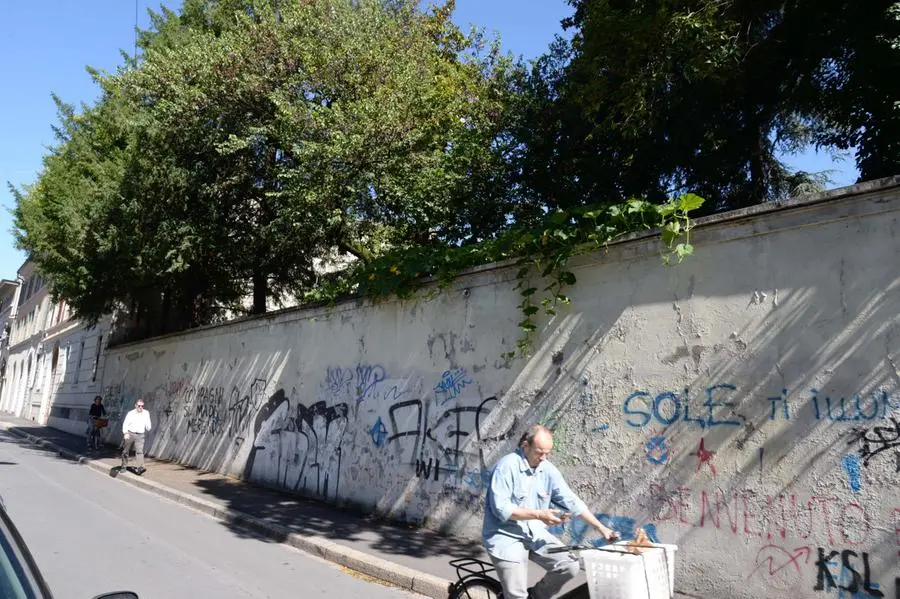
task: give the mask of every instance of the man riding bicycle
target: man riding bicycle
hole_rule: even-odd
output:
[[[585,504],[569,487],[558,470],[547,459],[553,447],[553,435],[547,427],[533,424],[522,437],[517,450],[500,459],[493,471],[486,499],[483,533],[484,545],[494,565],[502,586],[504,599],[551,599],[580,569],[579,562],[567,554],[548,552],[550,548],[563,546],[562,542],[549,532],[548,527],[561,524],[569,517],[578,516],[608,541],[618,540],[620,534],[599,522]],[[528,588],[528,558],[536,562],[548,572],[533,588]],[[564,506],[566,512],[550,509],[551,503]]]
[[[89,411],[89,425],[86,433],[89,438],[94,434],[100,435],[99,434],[102,427],[98,426],[98,420],[106,417],[106,412],[105,408],[102,404],[102,396],[96,395]]]

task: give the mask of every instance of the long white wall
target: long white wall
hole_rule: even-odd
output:
[[[501,358],[519,336],[513,270],[489,268],[460,278],[455,286],[427,301],[342,304],[330,310],[293,311],[116,348],[109,355],[103,382],[107,405],[122,415],[139,395],[147,401],[156,424],[149,448],[160,457],[367,508],[478,538],[488,469],[533,421],[555,429],[555,460],[574,488],[602,518],[630,536],[641,525],[656,539],[678,544],[678,589],[704,597],[894,597],[900,546],[900,259],[898,179],[783,206],[759,207],[735,216],[708,220],[694,231],[695,255],[678,267],[662,267],[657,240],[638,239],[577,261],[571,308],[545,323],[534,358],[509,363]],[[578,540],[585,531],[572,524],[564,534]]]

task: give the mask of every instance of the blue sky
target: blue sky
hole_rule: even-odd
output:
[[[84,68],[88,65],[113,72],[122,62],[120,50],[131,51],[134,42],[135,0],[45,0],[37,4],[11,0],[4,4],[4,23],[0,29],[0,73],[5,84],[0,99],[0,259],[0,278],[13,278],[25,255],[14,248],[9,210],[14,204],[5,182],[18,186],[32,182],[40,168],[47,146],[53,143],[52,125],[56,122],[55,107],[51,98],[52,91],[69,103],[94,102],[99,92]],[[475,23],[500,36],[505,50],[530,59],[544,52],[556,33],[561,32],[560,20],[572,12],[564,0],[457,0],[456,22],[461,25]],[[791,166],[809,171],[833,169],[834,188],[855,182],[857,174],[851,157],[835,163],[828,156],[811,153],[787,158]],[[148,26],[147,8],[159,8],[160,0],[137,0],[139,25],[144,29]],[[180,7],[180,0],[166,0],[165,6]]]

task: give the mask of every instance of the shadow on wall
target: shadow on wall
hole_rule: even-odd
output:
[[[852,569],[881,577],[892,570],[898,550],[896,478],[900,470],[900,426],[895,418],[900,407],[900,376],[896,364],[899,349],[900,281],[892,267],[900,250],[895,235],[865,252],[840,255],[821,246],[827,234],[792,230],[798,249],[788,262],[768,255],[764,238],[749,239],[744,246],[716,247],[721,254],[738,249],[751,255],[752,276],[738,269],[706,277],[710,260],[698,257],[670,272],[668,288],[647,275],[646,264],[625,264],[619,280],[636,281],[626,302],[616,305],[617,283],[579,271],[580,289],[572,294],[575,306],[586,304],[585,289],[609,290],[597,311],[604,321],[591,320],[585,313],[561,319],[521,376],[541,384],[529,394],[505,393],[504,404],[517,411],[520,423],[514,439],[527,423],[542,422],[556,431],[555,461],[563,467],[572,485],[606,522],[631,537],[641,525],[654,535],[664,526],[665,541],[681,544],[683,558],[703,560],[738,586],[747,578],[782,592],[801,584],[815,591],[817,571],[824,580],[821,590],[831,589],[822,556],[838,584],[853,587]],[[865,223],[851,219],[829,243],[851,245],[853,237],[867,234]],[[750,544],[750,561],[737,567],[720,559],[734,552],[735,543]],[[571,541],[583,540],[585,529],[574,524],[565,531]],[[741,264],[741,256],[718,256],[721,263]],[[491,460],[512,446],[508,442]],[[799,270],[791,265],[814,264]]]
[[[198,368],[184,366],[184,376],[166,372],[165,382],[150,389],[124,388],[121,384],[108,386],[104,393],[112,419],[110,442],[121,441],[121,420],[132,407],[136,399],[143,398],[153,420],[153,429],[148,437],[147,452],[155,457],[197,467],[210,471],[235,474],[233,463],[249,452],[252,441],[244,437],[255,414],[265,402],[266,378],[253,378],[247,385],[245,372],[278,373],[290,357],[290,351],[264,357],[255,352],[243,362],[240,373],[232,372],[234,368],[225,358],[204,360]],[[241,381],[231,386],[203,383],[230,379]],[[139,360],[147,350],[127,355],[125,359]],[[156,373],[150,368],[141,373],[144,380],[151,379]],[[123,369],[122,378],[128,380],[128,369]]]
[[[835,589],[827,573],[846,589],[854,586],[853,571],[882,579],[895,567],[898,547],[896,482],[900,467],[900,425],[900,376],[896,364],[899,349],[900,280],[892,267],[900,249],[892,236],[875,250],[835,256],[810,234],[794,231],[800,250],[790,259],[773,263],[758,240],[743,250],[758,257],[759,273],[700,277],[705,266],[702,257],[673,270],[669,299],[637,291],[632,305],[658,314],[636,328],[623,311],[614,327],[597,332],[598,342],[577,343],[588,331],[572,335],[554,377],[524,418],[533,421],[545,418],[557,432],[557,462],[563,465],[575,488],[608,523],[634,531],[638,526],[665,527],[666,541],[680,544],[683,558],[704,562],[723,576],[717,584],[744,585],[747,579],[779,592]],[[828,243],[852,243],[852,236],[866,234],[859,221],[850,221],[845,240],[833,239]],[[747,544],[750,560],[739,565],[722,558]],[[670,343],[654,347],[647,335],[665,321],[664,309],[672,314],[656,339]],[[635,346],[619,352],[613,347],[617,333],[625,343],[631,332]],[[573,525],[566,531],[578,541],[584,529]],[[790,265],[814,264],[803,271]]]
[[[900,249],[896,235],[877,235],[892,225],[884,217],[863,217],[758,235],[755,224],[734,226],[744,238],[729,239],[730,224],[695,239],[697,254],[677,268],[664,269],[648,243],[636,243],[619,262],[573,266],[580,282],[571,290],[572,310],[546,323],[536,355],[522,365],[498,362],[483,349],[499,347],[491,338],[518,314],[504,295],[493,312],[480,313],[489,298],[512,286],[510,279],[481,281],[464,300],[451,289],[415,308],[395,302],[396,320],[408,329],[392,359],[397,372],[414,371],[426,349],[434,363],[438,385],[407,391],[376,366],[364,364],[365,343],[346,352],[360,360],[354,371],[328,368],[323,385],[332,400],[282,387],[276,374],[302,360],[288,350],[266,359],[255,353],[238,378],[224,360],[206,360],[188,383],[172,379],[154,394],[152,409],[169,423],[151,447],[157,455],[337,501],[339,480],[371,480],[389,491],[359,500],[360,507],[418,521],[441,531],[476,536],[491,464],[514,447],[523,429],[537,421],[555,430],[555,457],[573,488],[608,522],[630,537],[640,525],[682,547],[682,555],[721,571],[732,589],[758,573],[770,545],[805,549],[805,568],[820,548],[855,548],[878,556],[871,564],[881,572],[896,553],[893,521],[885,522],[896,484],[894,453],[861,435],[875,427],[895,427],[889,416],[900,407],[900,378],[897,367],[900,284],[894,265]],[[466,324],[433,334],[429,342],[414,333],[425,314],[465,314]],[[319,523],[280,514],[279,503],[262,507],[266,516],[315,530]],[[211,484],[203,489],[239,508],[241,489]],[[375,396],[382,412],[361,431],[360,407]],[[197,381],[251,380],[229,389],[196,387]],[[751,560],[736,566],[721,557],[733,554],[736,541]],[[394,528],[371,531],[390,550]],[[462,403],[454,391],[468,385],[476,402]],[[784,590],[797,582],[785,577],[766,582]],[[585,531],[569,527],[565,532],[574,541]],[[864,251],[844,251],[872,238]],[[459,288],[476,279],[463,277]]]

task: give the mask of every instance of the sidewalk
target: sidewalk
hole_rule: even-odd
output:
[[[436,599],[446,599],[451,582],[457,579],[451,560],[463,557],[474,557],[489,561],[480,543],[448,537],[429,530],[385,521],[272,489],[260,487],[217,474],[148,458],[144,476],[121,472],[118,479],[192,508],[218,519],[235,534],[244,537],[262,538],[289,545],[393,585]],[[109,474],[111,468],[120,464],[115,448],[109,447],[86,456],[84,437],[40,426],[33,422],[0,415],[0,428],[56,452],[63,458],[75,460],[101,473]],[[588,598],[583,573],[564,589],[565,599]],[[544,571],[532,565],[530,576],[535,582]]]

